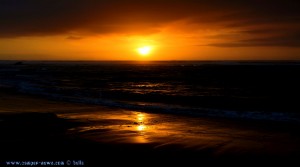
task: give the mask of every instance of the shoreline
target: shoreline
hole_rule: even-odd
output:
[[[91,164],[104,164],[96,160],[100,158],[105,162],[109,158],[121,159],[134,166],[128,159],[143,159],[157,164],[159,160],[168,163],[189,163],[202,161],[207,163],[220,162],[234,163],[235,159],[254,160],[264,161],[270,163],[278,161],[297,160],[300,156],[300,137],[299,126],[294,125],[258,122],[248,122],[226,119],[197,118],[167,114],[146,112],[91,105],[55,101],[9,92],[1,92],[0,113],[0,132],[5,138],[0,139],[0,144],[4,149],[7,155],[1,158],[8,159],[82,159]],[[29,154],[29,150],[40,150]],[[90,150],[99,151],[96,155]],[[22,151],[15,152],[15,148]],[[41,147],[46,149],[41,151]]]

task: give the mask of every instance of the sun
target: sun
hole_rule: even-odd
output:
[[[152,48],[149,46],[144,46],[139,48],[138,47],[137,51],[140,55],[145,56],[149,54],[151,52]]]

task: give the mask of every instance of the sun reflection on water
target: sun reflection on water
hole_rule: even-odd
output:
[[[86,126],[82,126],[72,130],[82,133],[82,136],[94,138],[96,140],[100,140],[96,135],[101,134],[101,141],[105,140],[110,141],[114,139],[120,142],[147,143],[151,142],[151,141],[163,138],[169,139],[170,136],[182,136],[182,124],[173,121],[171,127],[169,121],[164,121],[170,119],[162,114],[158,115],[135,111],[130,111],[124,110],[111,112],[112,111],[97,113],[93,112],[89,113],[84,113],[73,115],[69,113],[68,118],[77,119],[89,120]],[[90,136],[88,135],[93,134]],[[107,134],[107,136],[104,135]]]
[[[145,117],[145,115],[141,113],[138,113],[137,116],[137,120],[139,121],[143,121]]]
[[[138,121],[143,121],[144,119],[144,114],[140,113],[138,113],[137,116]]]
[[[136,129],[139,131],[144,131],[146,127],[144,124],[145,119],[145,115],[141,113],[138,113],[137,116],[138,125]]]
[[[144,125],[138,125],[137,128],[138,131],[142,131],[145,130],[146,126]]]

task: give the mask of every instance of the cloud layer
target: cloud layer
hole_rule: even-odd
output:
[[[271,46],[300,47],[300,1],[264,0],[249,0],[241,1],[233,0],[229,2],[222,0],[144,0],[142,1],[134,0],[34,0],[0,0],[0,38],[8,38],[24,36],[47,36],[65,34],[71,39],[75,40],[74,35],[79,39],[78,35],[98,35],[114,33],[115,34],[149,34],[159,32],[161,27],[170,23],[182,20],[186,20],[187,27],[191,24],[197,29],[218,29],[216,30],[229,29],[233,31],[209,37],[212,38],[220,38],[226,42],[211,43],[208,45],[222,47]]]

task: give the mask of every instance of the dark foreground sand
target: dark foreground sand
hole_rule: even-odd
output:
[[[1,149],[0,166],[5,166],[5,161],[65,161],[72,160],[84,162],[84,166],[111,166],[115,165],[146,166],[176,165],[183,166],[205,166],[218,165],[245,166],[270,165],[282,163],[285,167],[297,162],[300,157],[300,129],[298,124],[271,122],[232,120],[205,118],[196,118],[139,111],[135,111],[99,106],[58,102],[19,94],[3,90],[0,94],[0,145]]]

